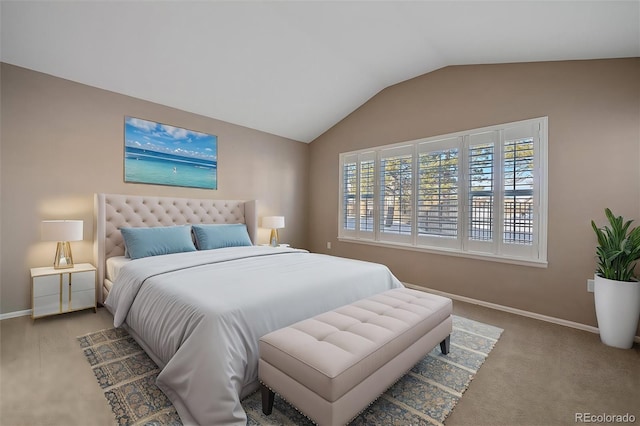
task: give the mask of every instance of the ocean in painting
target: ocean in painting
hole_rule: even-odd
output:
[[[190,187],[209,189],[217,189],[217,161],[199,158],[187,157],[128,146],[125,146],[125,182],[140,182],[154,184]]]

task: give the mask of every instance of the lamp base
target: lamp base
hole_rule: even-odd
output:
[[[271,230],[270,239],[270,245],[273,247],[277,247],[279,243],[278,240],[278,233],[277,229],[273,229]]]
[[[65,269],[74,267],[70,243],[67,241],[63,242],[58,242],[55,256],[53,265],[54,269]]]

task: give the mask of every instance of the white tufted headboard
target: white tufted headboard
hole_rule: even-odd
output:
[[[103,303],[103,287],[105,279],[106,261],[109,257],[124,255],[124,242],[119,228],[123,226],[140,227],[150,227],[205,223],[245,223],[250,237],[253,243],[257,244],[257,222],[256,201],[196,199],[112,194],[97,193],[95,197],[94,222],[94,260],[98,272],[99,290],[98,300]]]

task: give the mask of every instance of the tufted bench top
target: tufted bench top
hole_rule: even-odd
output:
[[[335,401],[418,340],[452,314],[452,303],[450,299],[412,289],[398,288],[384,292],[264,335],[259,342],[260,358],[331,403]]]

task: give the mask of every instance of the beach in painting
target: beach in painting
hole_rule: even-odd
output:
[[[125,158],[125,180],[132,182],[141,182],[155,184],[213,189],[217,189],[216,168],[216,162],[177,156],[131,147],[126,147]]]
[[[131,182],[212,189],[217,189],[217,139],[216,135],[211,135],[131,117],[125,117],[125,182]]]

